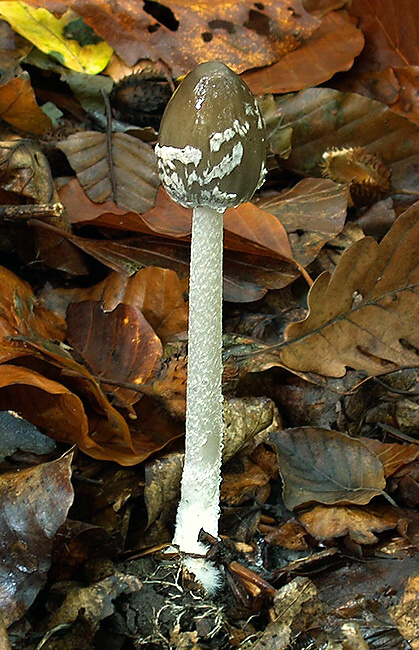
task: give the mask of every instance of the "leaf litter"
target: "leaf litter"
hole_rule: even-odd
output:
[[[408,0],[396,10],[395,1],[346,2],[188,3],[125,3],[123,8],[90,0],[2,3],[0,112],[5,126],[0,145],[0,352],[0,398],[2,443],[0,517],[3,522],[0,638],[6,648],[41,648],[254,648],[414,648],[417,640],[418,467],[417,284],[418,254],[416,50],[406,35],[414,26],[418,9]],[[166,550],[171,541],[182,467],[186,383],[190,210],[174,205],[159,185],[153,150],[163,96],[199,61],[222,58],[258,92],[269,130],[268,179],[253,201],[225,214],[223,387],[225,436],[220,540],[202,533],[210,558],[224,572],[225,584],[216,598],[207,598],[181,566],[181,557]]]

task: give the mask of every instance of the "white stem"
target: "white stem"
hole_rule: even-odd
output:
[[[192,228],[189,301],[188,367],[185,460],[182,478],[181,499],[177,514],[174,542],[185,552],[202,554],[205,549],[197,540],[200,528],[217,537],[218,529],[223,429],[222,406],[222,264],[223,242],[223,214],[207,207],[194,208]]]

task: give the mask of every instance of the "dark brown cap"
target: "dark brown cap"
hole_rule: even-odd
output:
[[[167,105],[161,124],[156,152],[162,183],[173,200],[187,207],[205,206],[221,211],[249,200],[255,191],[263,182],[265,174],[266,142],[265,128],[257,101],[240,77],[221,62],[210,62],[198,65],[182,82]]]

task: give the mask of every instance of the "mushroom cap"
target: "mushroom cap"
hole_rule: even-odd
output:
[[[241,78],[221,62],[209,62],[198,65],[182,82],[168,103],[161,123],[156,151],[160,176],[166,190],[173,200],[186,207],[208,207],[221,211],[249,200],[264,181],[267,146],[265,128],[257,101]]]

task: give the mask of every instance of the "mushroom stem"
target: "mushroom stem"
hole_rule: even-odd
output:
[[[218,536],[220,481],[223,429],[222,404],[222,266],[223,240],[223,213],[208,207],[196,207],[193,212],[191,250],[189,298],[188,370],[185,457],[181,489],[181,499],[178,508],[174,541],[183,552],[203,554],[206,549],[197,539],[201,528],[214,536]]]

